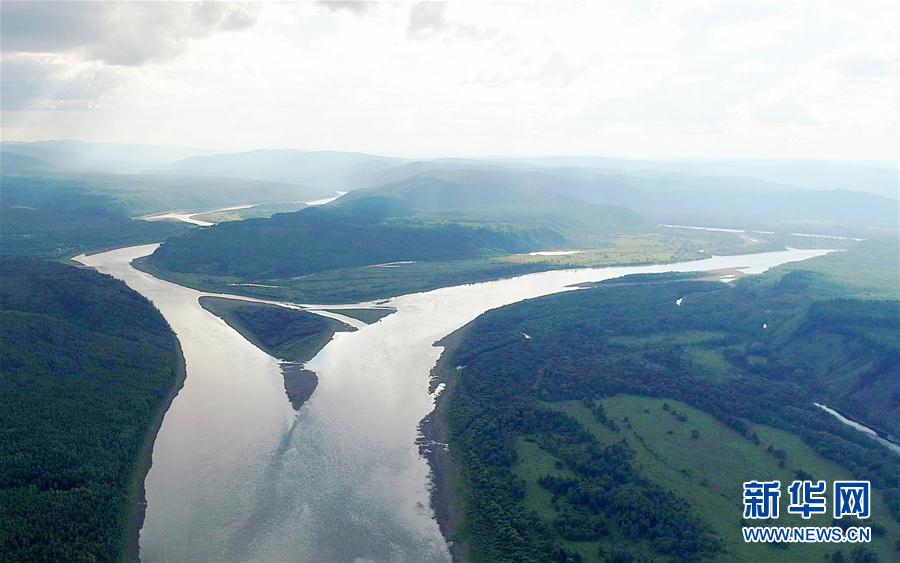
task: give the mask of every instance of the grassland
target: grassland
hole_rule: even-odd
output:
[[[846,252],[838,252],[797,263],[786,264],[772,270],[769,274],[777,276],[800,270],[811,271],[823,274],[841,287],[835,292],[842,296],[851,295],[856,298],[871,299],[900,299],[900,242],[896,238],[892,240],[878,240],[866,241],[856,245]]]
[[[578,401],[544,403],[545,407],[562,412],[574,418],[605,445],[626,439],[635,453],[636,464],[642,475],[689,501],[696,514],[725,541],[726,549],[717,559],[723,561],[819,561],[835,552],[835,546],[824,544],[796,544],[786,547],[744,543],[740,533],[741,507],[739,501],[742,482],[756,479],[779,479],[783,486],[796,478],[798,469],[830,484],[833,480],[851,478],[846,470],[818,455],[796,435],[761,424],[751,424],[761,441],[757,445],[702,411],[675,400],[627,395],[619,395],[598,401],[608,417],[617,423],[618,432],[597,421],[591,410]],[[515,470],[525,481],[526,501],[550,522],[555,516],[550,493],[539,486],[535,479],[554,470],[555,458],[532,443],[521,442],[516,446],[519,457]],[[866,524],[884,526],[885,534],[875,538],[870,546],[884,562],[896,557],[893,540],[900,537],[900,526],[891,518],[876,490],[872,517]],[[808,521],[786,512],[787,494],[783,493],[778,526],[831,526],[831,514],[811,517]],[[571,546],[586,555],[596,552],[596,545],[619,549],[622,544],[612,537],[601,542]],[[779,464],[779,458],[768,452],[768,445],[785,452],[783,468]],[[696,429],[698,438],[691,437]]]
[[[797,269],[749,277],[733,284],[711,283],[680,275],[638,276],[597,284],[585,290],[533,299],[491,311],[472,322],[461,344],[447,349],[457,382],[447,390],[450,447],[462,470],[466,520],[454,537],[468,540],[475,560],[619,560],[812,561],[894,561],[900,530],[897,460],[887,449],[821,412],[812,401],[834,405],[865,423],[895,431],[897,374],[898,301],[847,298],[858,290],[841,285],[822,272]],[[796,478],[830,481],[843,478],[870,479],[875,490],[872,543],[864,547],[849,545],[745,545],[741,536],[741,485],[745,480],[780,479],[785,486]],[[805,521],[786,515],[776,525],[833,525],[830,516]],[[836,256],[858,263],[851,251]],[[891,265],[872,262],[870,272]],[[846,267],[839,259],[830,268]],[[686,295],[683,306],[672,305]]]
[[[692,230],[686,234],[651,233],[618,237],[607,247],[586,250],[583,254],[563,256],[532,256],[524,254],[451,261],[424,261],[381,267],[375,265],[330,270],[291,278],[246,278],[200,273],[187,273],[160,269],[144,258],[135,262],[136,267],[157,277],[200,290],[222,293],[238,293],[259,298],[304,303],[350,303],[380,299],[454,285],[486,281],[548,270],[584,267],[598,267],[670,262],[704,259],[707,255],[773,250],[770,246],[748,245],[732,233],[710,233]],[[237,285],[252,283],[273,287]]]

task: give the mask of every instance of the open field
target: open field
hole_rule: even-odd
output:
[[[719,559],[723,561],[819,561],[836,550],[834,546],[823,544],[792,545],[786,548],[744,543],[740,533],[742,482],[751,480],[780,479],[783,488],[779,526],[831,526],[831,514],[811,517],[807,522],[798,516],[786,514],[787,499],[786,485],[795,479],[797,470],[810,474],[814,480],[825,480],[830,486],[833,480],[851,478],[846,470],[818,455],[797,436],[765,425],[753,424],[752,429],[760,436],[760,445],[754,444],[706,413],[675,400],[627,395],[618,395],[599,401],[607,416],[619,426],[616,432],[598,421],[590,410],[577,401],[544,404],[544,406],[568,414],[606,445],[626,439],[635,453],[636,464],[641,474],[689,501],[700,518],[726,542],[726,550]],[[888,561],[895,556],[893,543],[886,540],[900,536],[900,526],[887,514],[883,500],[876,492],[873,516],[866,525],[886,527],[886,536],[876,538],[871,545],[882,560]],[[517,463],[523,468],[542,460],[545,469],[553,456],[533,445],[517,450],[525,456]],[[549,493],[536,484],[526,486],[526,497],[549,499]],[[784,452],[785,467],[780,467],[779,458],[767,451],[769,445]],[[691,436],[694,429],[700,434],[696,439]]]

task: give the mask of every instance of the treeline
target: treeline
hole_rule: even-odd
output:
[[[475,225],[422,218],[395,218],[365,207],[349,210],[313,207],[289,214],[278,214],[269,219],[256,219],[226,223],[170,239],[147,260],[150,264],[163,270],[204,274],[237,276],[248,279],[288,278],[329,270],[400,261],[425,261],[454,260],[531,250],[537,247],[563,245],[566,240],[549,229],[514,228],[500,224]]]
[[[0,561],[114,561],[122,558],[126,545],[126,524],[137,500],[133,481],[147,433],[180,378],[181,362],[177,340],[160,313],[144,298],[110,276],[57,263],[5,258],[0,259],[0,407]]]
[[[148,263],[162,271],[205,275],[234,276],[250,280],[293,278],[326,271],[401,261],[454,261],[538,250],[609,243],[616,233],[634,231],[642,224],[638,214],[620,207],[596,205],[557,194],[549,195],[518,184],[515,176],[503,173],[435,171],[376,188],[353,191],[328,205],[304,209],[293,213],[277,214],[268,219],[225,224],[170,239],[148,259]]]
[[[150,222],[131,219],[128,209],[109,195],[91,193],[88,187],[76,181],[56,178],[52,176],[24,176],[4,175],[0,181],[2,185],[2,197],[0,201],[0,252],[5,255],[28,256],[55,258],[70,256],[85,250],[159,242],[171,236],[189,230],[189,225],[170,222]]]
[[[621,393],[674,398],[708,412],[752,442],[761,443],[747,422],[770,425],[796,434],[821,455],[846,467],[856,478],[870,479],[896,519],[900,520],[900,461],[883,447],[814,406],[813,401],[856,408],[856,412],[896,412],[900,380],[896,359],[900,334],[900,302],[817,301],[824,278],[804,271],[781,277],[749,278],[733,286],[668,277],[617,280],[588,289],[531,300],[488,312],[473,323],[449,363],[461,366],[455,391],[449,397],[450,449],[460,461],[466,491],[467,523],[462,535],[471,542],[476,559],[520,561],[579,560],[579,554],[565,549],[566,541],[596,540],[613,533],[635,542],[647,542],[658,555],[678,560],[706,559],[722,549],[721,539],[713,537],[683,500],[639,477],[627,442],[599,445],[572,417],[540,407],[542,401],[582,400],[589,406],[597,399]],[[516,439],[533,439],[573,476],[546,475],[539,483],[552,493],[556,519],[551,523],[523,507],[524,485],[511,470],[516,460]],[[698,352],[724,359],[719,373],[695,363]],[[883,393],[896,402],[879,402]]]
[[[304,362],[310,360],[332,337],[335,332],[354,329],[339,321],[309,312],[272,305],[215,297],[200,297],[200,303],[203,307],[224,320],[249,340],[273,357],[293,362]]]

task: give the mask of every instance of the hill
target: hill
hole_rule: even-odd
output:
[[[95,193],[81,182],[60,179],[45,175],[18,176],[4,174],[0,180],[0,255],[28,255],[49,258],[64,258],[81,252],[128,245],[156,242],[189,229],[186,225],[170,223],[153,223],[133,220],[125,206],[114,197],[103,193]]]
[[[48,170],[51,166],[41,159],[30,156],[4,151],[0,151],[0,169],[5,173],[25,173]]]
[[[162,270],[260,278],[285,278],[329,270],[394,262],[454,260],[594,243],[611,238],[614,233],[634,229],[641,224],[638,215],[623,208],[590,205],[576,200],[540,193],[522,187],[506,173],[441,173],[423,174],[402,182],[351,193],[326,206],[277,215],[269,219],[223,224],[169,240],[148,259],[149,264]]]
[[[184,369],[177,340],[160,313],[145,299],[108,275],[51,262],[3,258],[0,263],[0,432],[0,561],[113,561],[125,559],[127,542],[133,550],[127,557],[136,556],[136,542],[142,516],[142,482],[149,464],[153,436],[165,409],[180,384]]]
[[[101,143],[72,140],[50,140],[33,142],[14,142],[4,141],[0,146],[4,153],[13,153],[35,158],[43,161],[52,168],[75,169],[112,172],[139,172],[170,164],[182,159],[209,152],[199,149],[143,144]]]
[[[899,204],[895,195],[893,199],[858,191],[840,190],[810,190],[748,177],[705,176],[692,174],[635,170],[624,173],[610,173],[582,167],[512,167],[502,172],[488,168],[478,169],[461,169],[458,163],[434,161],[429,174],[455,174],[473,177],[480,175],[504,176],[514,180],[517,186],[534,192],[578,199],[595,204],[618,206],[634,210],[651,222],[722,227],[785,230],[827,234],[872,230],[874,235],[896,230],[900,225],[896,211]],[[403,166],[388,173],[396,175],[408,168]],[[426,163],[415,163],[420,168],[425,168]]]
[[[2,152],[0,184],[0,220],[3,226],[0,237],[3,254],[58,256],[111,247],[161,241],[188,228],[183,224],[134,220],[136,216],[175,210],[207,210],[251,203],[268,203],[297,207],[301,202],[332,195],[329,191],[290,184],[249,180],[151,174],[116,174],[55,169],[35,158]]]
[[[898,204],[896,191],[889,198],[853,189],[805,189],[792,185],[762,180],[749,176],[701,175],[702,167],[692,173],[647,169],[636,167],[620,171],[599,169],[586,166],[548,166],[553,163],[584,162],[578,159],[537,159],[536,163],[463,159],[438,159],[433,161],[418,161],[387,170],[379,176],[388,183],[401,183],[417,176],[441,176],[479,179],[482,185],[503,184],[505,178],[514,181],[516,186],[530,191],[577,199],[596,204],[618,206],[634,210],[649,221],[660,223],[805,232],[816,234],[841,234],[866,233],[870,236],[890,236],[900,225],[896,211]]]
[[[474,560],[560,560],[578,555],[587,560],[627,560],[632,557],[716,560],[817,561],[848,548],[824,544],[778,546],[745,544],[740,537],[740,488],[741,479],[847,478],[870,479],[877,495],[873,542],[855,555],[893,559],[900,532],[900,459],[869,437],[842,424],[812,403],[830,404],[864,421],[879,421],[893,434],[900,428],[898,392],[899,301],[833,300],[840,286],[820,274],[795,270],[725,285],[664,275],[635,277],[600,283],[589,289],[539,298],[493,310],[475,320],[441,359],[441,374],[448,387],[437,409],[446,419],[447,435],[434,438],[448,441],[466,513],[455,539],[469,542]],[[811,520],[812,525],[832,526],[829,516]],[[783,525],[800,525],[789,517]]]
[[[599,172],[613,174],[676,174],[698,176],[729,177],[752,177],[766,182],[796,186],[804,189],[825,191],[840,190],[862,191],[889,198],[896,199],[900,173],[897,162],[859,161],[837,161],[792,159],[708,158],[703,159],[659,160],[655,161],[585,156],[559,156],[553,157],[520,158],[505,160],[542,167],[570,167],[587,168]]]
[[[327,192],[348,191],[371,184],[372,177],[404,161],[397,159],[359,153],[328,151],[306,151],[284,149],[280,150],[257,150],[235,153],[198,156],[185,159],[170,165],[169,172],[178,174],[237,178],[283,182],[312,186]]]

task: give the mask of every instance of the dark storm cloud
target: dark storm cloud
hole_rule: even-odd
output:
[[[174,58],[183,52],[191,40],[201,38],[220,31],[234,31],[252,26],[255,22],[255,7],[251,5],[235,5],[213,2],[192,3],[122,2],[101,3],[87,2],[35,2],[5,1],[0,6],[0,44],[4,55],[15,53],[75,54],[86,60],[115,65],[138,66],[149,62]]]

